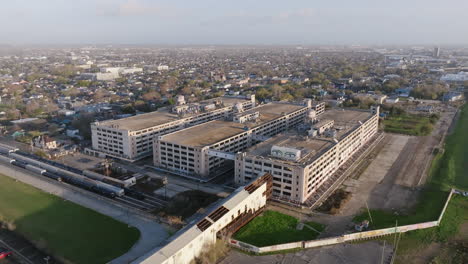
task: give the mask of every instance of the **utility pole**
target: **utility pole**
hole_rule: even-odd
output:
[[[398,243],[397,240],[397,229],[398,223],[396,219],[395,231],[395,235],[394,244],[395,249],[392,256],[391,261],[390,263],[392,264],[394,261],[396,255],[397,247],[398,246],[397,243]]]
[[[365,202],[366,206],[370,219],[371,223],[373,223],[372,217],[369,209],[367,201]]]
[[[164,186],[165,190],[165,200],[167,200],[167,188],[168,180],[167,176],[164,176],[163,181]]]
[[[386,240],[384,240],[383,248],[382,251],[381,264],[385,263],[384,262],[384,260],[385,250]]]

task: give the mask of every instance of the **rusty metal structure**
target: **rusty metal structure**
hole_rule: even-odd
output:
[[[243,212],[238,216],[231,221],[228,225],[217,233],[217,238],[224,238],[229,237],[236,232],[242,227],[264,211],[265,207],[262,207],[257,210],[250,209]],[[267,188],[263,195],[270,199],[272,194],[273,179],[272,174],[266,173],[245,187],[244,189],[251,194],[261,186],[266,183]],[[215,213],[223,207],[221,207],[210,215],[216,215]]]

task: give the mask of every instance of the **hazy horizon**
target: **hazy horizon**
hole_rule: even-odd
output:
[[[41,1],[25,0],[3,3],[0,10],[0,44],[21,45],[83,45],[88,44],[143,45],[463,45],[468,44],[468,35],[464,34],[468,25],[464,14],[468,8],[468,2],[459,0],[438,1],[432,0],[424,1],[420,0],[408,1],[398,0],[381,3],[369,0],[323,2],[299,0],[292,2],[276,1],[254,1],[242,0],[227,2],[208,0],[195,1],[165,0],[45,0]]]

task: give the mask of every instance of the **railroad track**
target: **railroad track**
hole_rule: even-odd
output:
[[[59,182],[27,170],[10,164],[6,164],[2,163],[3,166],[6,166],[14,170],[19,171],[40,179],[49,183],[56,184],[61,186],[66,189],[73,191],[82,193],[88,196],[93,196],[101,198],[106,200],[112,203],[119,204],[126,207],[145,213],[164,206],[168,203],[167,202],[151,196],[142,193],[147,201],[142,201],[131,197],[127,195],[121,196],[122,197],[109,198],[103,195],[98,194],[77,186],[64,182]]]

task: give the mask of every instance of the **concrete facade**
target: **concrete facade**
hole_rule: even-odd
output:
[[[221,97],[197,104],[197,106],[203,105],[212,105],[216,107],[208,111],[200,110],[188,112],[184,115],[180,113],[172,113],[167,109],[117,120],[109,120],[101,122],[96,122],[91,124],[92,139],[92,149],[87,152],[101,156],[109,156],[115,158],[120,158],[132,161],[137,160],[152,155],[153,141],[159,136],[199,124],[213,120],[222,119],[233,112],[235,105],[239,103],[244,109],[250,109],[255,107],[255,95],[248,97]],[[212,102],[219,102],[217,108]]]
[[[334,127],[328,128],[340,130],[332,137],[318,135],[311,137],[304,133],[300,133],[296,131],[290,131],[272,138],[236,155],[235,166],[235,184],[242,185],[265,173],[271,173],[273,177],[273,198],[299,204],[306,202],[333,173],[339,169],[342,164],[372,138],[378,132],[379,112],[379,107],[373,107],[371,111],[345,110],[334,110],[328,111],[322,116],[323,120],[327,120],[326,124],[331,124],[330,120],[334,120]],[[279,146],[289,150],[289,154],[297,150],[302,154],[295,160],[289,158],[279,157],[272,151]]]
[[[231,121],[213,121],[158,137],[154,144],[153,151],[154,165],[182,175],[193,176],[206,179],[225,167],[232,168],[236,153],[265,140],[270,137],[296,126],[304,122],[312,108],[310,100],[306,100],[304,104],[295,104],[278,102],[262,105],[247,111],[235,114],[231,117]]]

